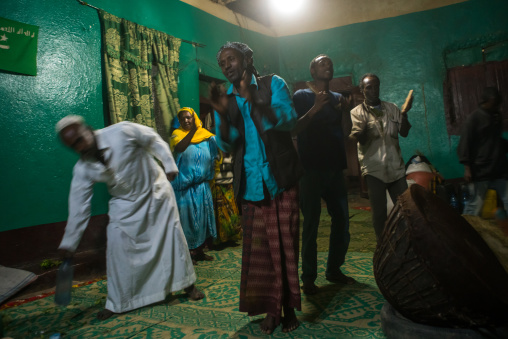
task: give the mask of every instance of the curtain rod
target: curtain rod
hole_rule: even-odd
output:
[[[191,44],[196,47],[205,47],[206,45],[199,43],[183,39],[179,39],[183,42]],[[87,3],[87,2],[80,0],[76,0],[82,5],[87,6],[92,8],[98,11],[100,10],[100,9],[94,6]]]

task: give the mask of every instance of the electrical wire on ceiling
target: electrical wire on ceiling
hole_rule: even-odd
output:
[[[181,41],[186,43],[191,44],[196,47],[205,47],[206,45],[196,42],[188,40],[182,39],[180,39]],[[76,1],[82,5],[87,6],[94,9],[98,11],[102,10],[101,9],[92,5],[91,5],[86,2],[81,0],[78,0]]]

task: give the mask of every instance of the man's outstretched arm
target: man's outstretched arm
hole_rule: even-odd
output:
[[[73,177],[68,201],[69,205],[69,214],[63,238],[59,246],[59,250],[61,250],[64,257],[69,256],[76,251],[86,227],[87,227],[91,212],[91,201],[93,193],[93,182],[88,176],[83,166],[79,162],[74,168],[73,173]]]

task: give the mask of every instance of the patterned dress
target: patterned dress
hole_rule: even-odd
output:
[[[216,238],[217,236],[216,225],[214,215],[213,200],[209,182],[215,177],[214,163],[218,155],[218,150],[214,136],[197,144],[190,144],[184,152],[180,153],[175,153],[175,160],[180,172],[172,183],[176,198],[182,227],[190,250],[195,249],[201,246],[209,237]]]
[[[232,157],[225,154],[217,163],[215,169],[215,179],[211,183],[217,229],[217,239],[215,240],[215,244],[224,243],[230,241],[239,241],[242,237],[242,230],[238,207],[234,196],[232,165]]]

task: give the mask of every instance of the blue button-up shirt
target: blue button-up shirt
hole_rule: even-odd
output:
[[[264,199],[263,182],[264,182],[272,199],[284,189],[278,187],[267,160],[265,146],[251,118],[251,104],[244,98],[240,96],[233,84],[228,89],[227,95],[234,94],[244,122],[245,132],[245,148],[243,172],[242,174],[245,178],[245,186],[243,199],[251,201],[260,201]],[[263,122],[263,126],[265,130],[273,129],[283,131],[289,131],[293,129],[296,123],[297,117],[288,88],[284,80],[278,76],[273,75],[271,85],[271,106],[278,122],[275,125],[264,118]],[[221,119],[215,111],[216,132],[218,146],[225,152],[232,152],[235,142],[239,137],[239,132],[234,126],[230,126],[229,135],[226,139],[231,143],[224,142],[220,132]],[[255,76],[252,76],[251,85],[258,87]]]

